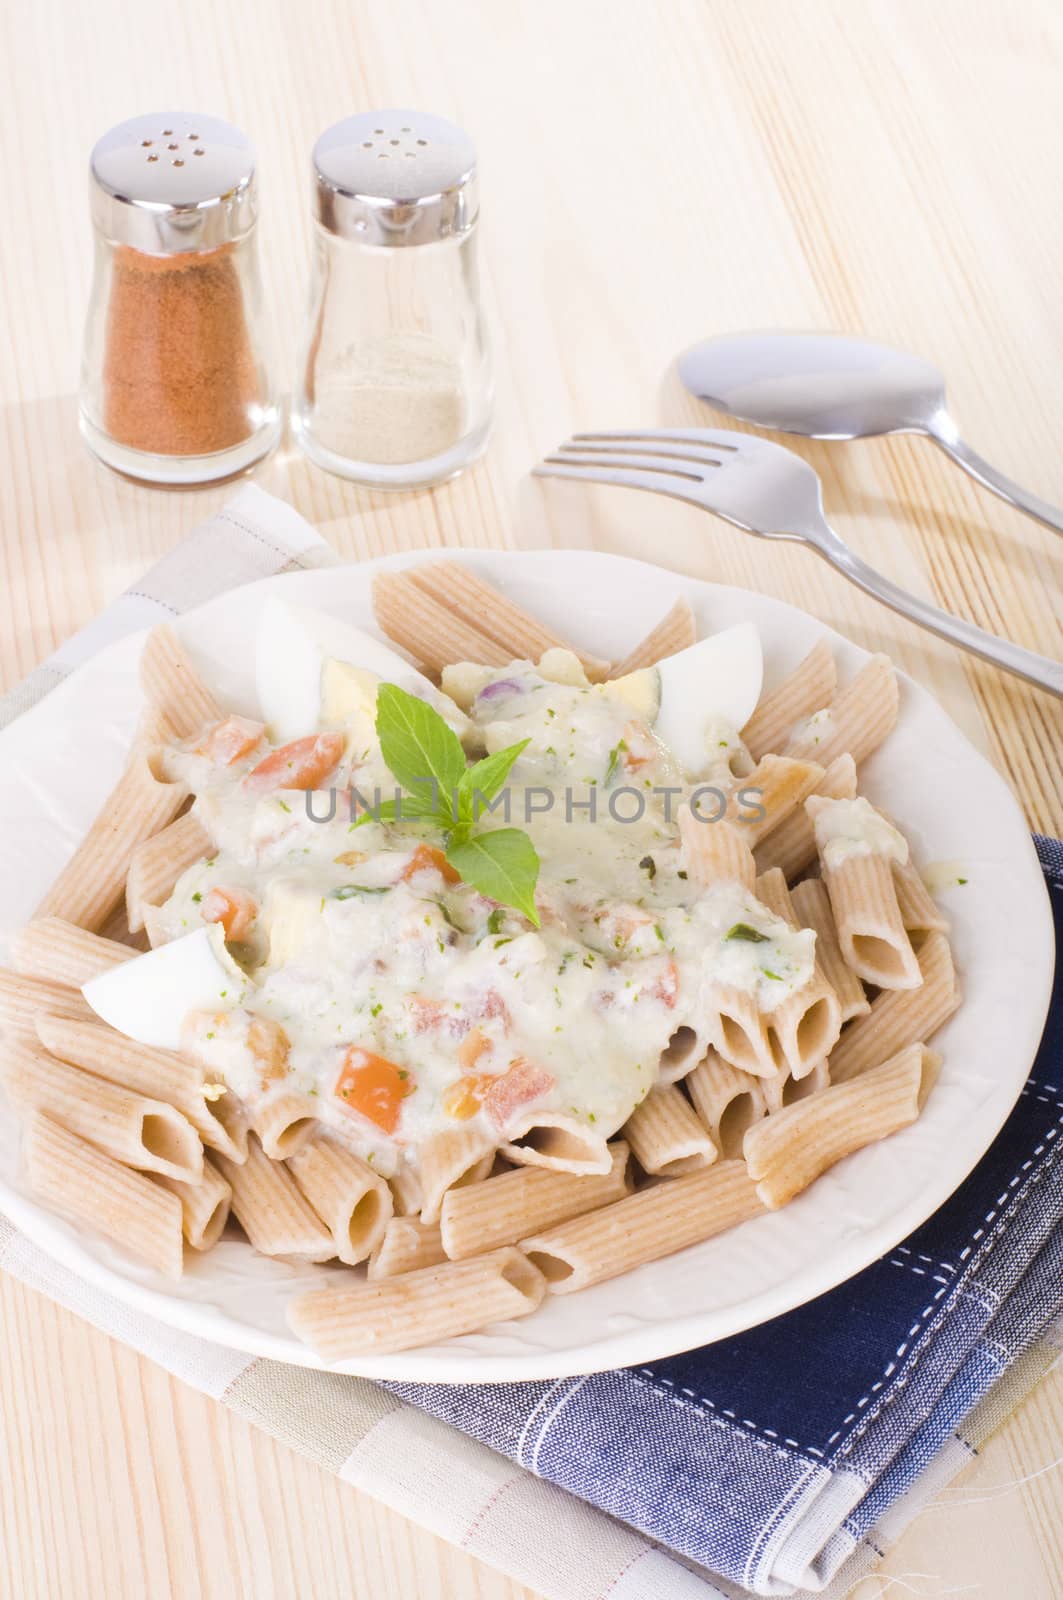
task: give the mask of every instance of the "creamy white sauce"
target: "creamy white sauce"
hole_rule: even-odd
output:
[[[884,855],[902,864],[907,862],[909,854],[908,845],[902,834],[863,797],[831,800],[818,812],[814,824],[815,838],[823,863],[828,870],[836,870],[851,858],[875,854]]]
[[[804,747],[807,743],[814,747],[826,743],[834,731],[834,717],[830,707],[825,707],[798,721],[791,730],[788,747]]]
[[[511,772],[509,817],[501,808],[481,818],[482,827],[521,826],[533,837],[542,865],[536,898],[541,928],[462,883],[448,884],[433,865],[410,874],[416,848],[443,840],[435,824],[364,824],[354,829],[343,793],[331,821],[311,821],[304,793],[248,794],[243,781],[266,747],[231,768],[217,769],[187,751],[172,758],[197,794],[196,813],[216,844],[215,855],[185,872],[155,922],[170,939],[201,926],[203,902],[214,887],[246,890],[260,908],[249,937],[233,949],[254,979],[243,1014],[279,1025],[291,1046],[284,1079],[262,1077],[238,1018],[221,1029],[195,1019],[195,1048],[235,1093],[252,1102],[295,1087],[319,1098],[322,1118],[335,1123],[384,1170],[434,1132],[457,1125],[451,1110],[458,1079],[504,1075],[516,1062],[532,1064],[543,1087],[508,1119],[510,1127],[536,1108],[574,1116],[601,1135],[612,1135],[656,1081],[660,1056],[680,1025],[705,1033],[717,985],[735,986],[771,1011],[813,975],[815,933],[790,929],[737,882],[699,889],[686,876],[675,818],[681,803],[706,779],[690,780],[624,701],[561,660],[551,663],[558,683],[522,661],[503,669],[463,668],[448,672],[448,690],[465,705],[487,752],[530,741]],[[385,1058],[408,1075],[393,1139],[335,1098],[334,1090],[351,1046]],[[340,792],[352,780],[364,795],[395,790],[377,749],[354,749],[333,781]],[[719,783],[732,789],[743,748],[732,730],[720,729]],[[484,1125],[501,1143],[508,1130],[481,1110],[463,1126]],[[328,816],[328,796],[311,796],[314,815]]]

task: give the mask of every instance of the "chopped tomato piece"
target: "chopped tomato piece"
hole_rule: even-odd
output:
[[[488,990],[484,996],[483,1000],[477,1010],[477,1015],[480,1020],[491,1020],[496,1019],[503,1021],[505,1032],[510,1028],[511,1020],[508,1010],[502,997],[494,990]]]
[[[335,769],[343,755],[346,741],[343,733],[329,732],[300,738],[271,752],[253,770],[244,781],[246,790],[263,795],[281,789],[308,790],[315,788]]]
[[[407,1071],[386,1058],[357,1046],[352,1046],[347,1052],[333,1092],[347,1108],[360,1114],[387,1134],[394,1134],[398,1124],[402,1100],[413,1090],[413,1083]]]
[[[500,1129],[504,1128],[518,1109],[544,1096],[554,1085],[555,1080],[550,1073],[523,1058],[517,1058],[506,1072],[500,1076],[489,1079],[483,1092],[483,1104],[490,1119]]]
[[[468,1068],[473,1067],[482,1054],[490,1048],[490,1040],[479,1027],[472,1029],[462,1041],[457,1050],[457,1059],[463,1067]]]
[[[275,1019],[255,1017],[250,1020],[247,1037],[248,1047],[259,1069],[261,1084],[263,1088],[285,1076],[288,1070],[290,1051],[290,1040],[284,1028]]]
[[[426,870],[437,870],[443,877],[445,882],[449,884],[460,882],[460,875],[448,862],[442,850],[425,844],[417,846],[408,864],[400,876],[403,881],[408,880],[417,873]]]
[[[658,752],[656,744],[647,726],[639,720],[633,720],[624,726],[623,739],[625,748],[622,754],[623,765],[628,772],[636,772],[654,760]]]
[[[258,903],[252,895],[243,889],[215,886],[204,897],[200,908],[204,922],[221,924],[226,941],[239,942],[245,939],[257,917],[259,909]]]
[[[468,1032],[471,1025],[469,1019],[458,1014],[444,1001],[421,995],[414,994],[407,997],[406,1006],[412,1016],[415,1032],[419,1034],[436,1031],[444,1031],[454,1037],[462,1037]]]
[[[231,716],[211,727],[197,748],[196,753],[206,757],[216,766],[231,765],[249,755],[263,739],[265,729],[263,724],[238,716]]]
[[[675,1006],[679,992],[679,975],[677,966],[673,960],[669,960],[664,970],[646,990],[648,995],[662,1001],[669,1009]]]

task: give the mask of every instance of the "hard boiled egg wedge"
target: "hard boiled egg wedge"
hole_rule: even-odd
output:
[[[722,722],[738,732],[750,718],[760,698],[763,676],[763,656],[758,632],[752,623],[742,623],[709,637],[659,662],[656,666],[639,670],[602,686],[604,691],[624,699],[673,753],[687,773],[698,775],[709,764],[711,753],[707,747],[708,731]]]
[[[356,742],[374,727],[376,694],[379,681],[391,682],[434,705],[461,737],[470,729],[464,714],[399,654],[368,633],[331,615],[292,604],[272,595],[264,603],[259,620],[256,651],[256,678],[260,708],[273,739],[281,744],[315,731],[324,723],[348,726]]]
[[[227,953],[221,928],[211,924],[113,968],[88,981],[81,989],[85,999],[102,1020],[129,1038],[146,1045],[175,1050],[180,1047],[182,1024],[189,1013],[197,1011],[225,1011],[240,1004],[248,988],[248,979]]]

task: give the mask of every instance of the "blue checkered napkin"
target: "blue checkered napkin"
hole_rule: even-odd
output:
[[[396,1393],[733,1583],[765,1595],[821,1588],[876,1547],[878,1523],[903,1497],[1003,1374],[1063,1310],[1063,1139],[1063,978],[1058,973],[1049,1022],[1033,1072],[1009,1121],[982,1162],[951,1199],[901,1246],[842,1286],[805,1306],[739,1336],[648,1366],[553,1382],[469,1387],[394,1385]],[[1037,841],[1063,950],[1063,844]]]

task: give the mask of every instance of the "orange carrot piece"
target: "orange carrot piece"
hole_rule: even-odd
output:
[[[256,794],[266,794],[280,789],[307,790],[315,788],[335,769],[343,754],[346,740],[343,733],[323,733],[298,739],[271,752],[253,770],[244,781],[245,789]]]
[[[347,1052],[333,1092],[345,1107],[361,1115],[389,1135],[394,1133],[398,1124],[402,1101],[414,1088],[408,1072],[386,1058],[357,1046],[352,1046]]]

